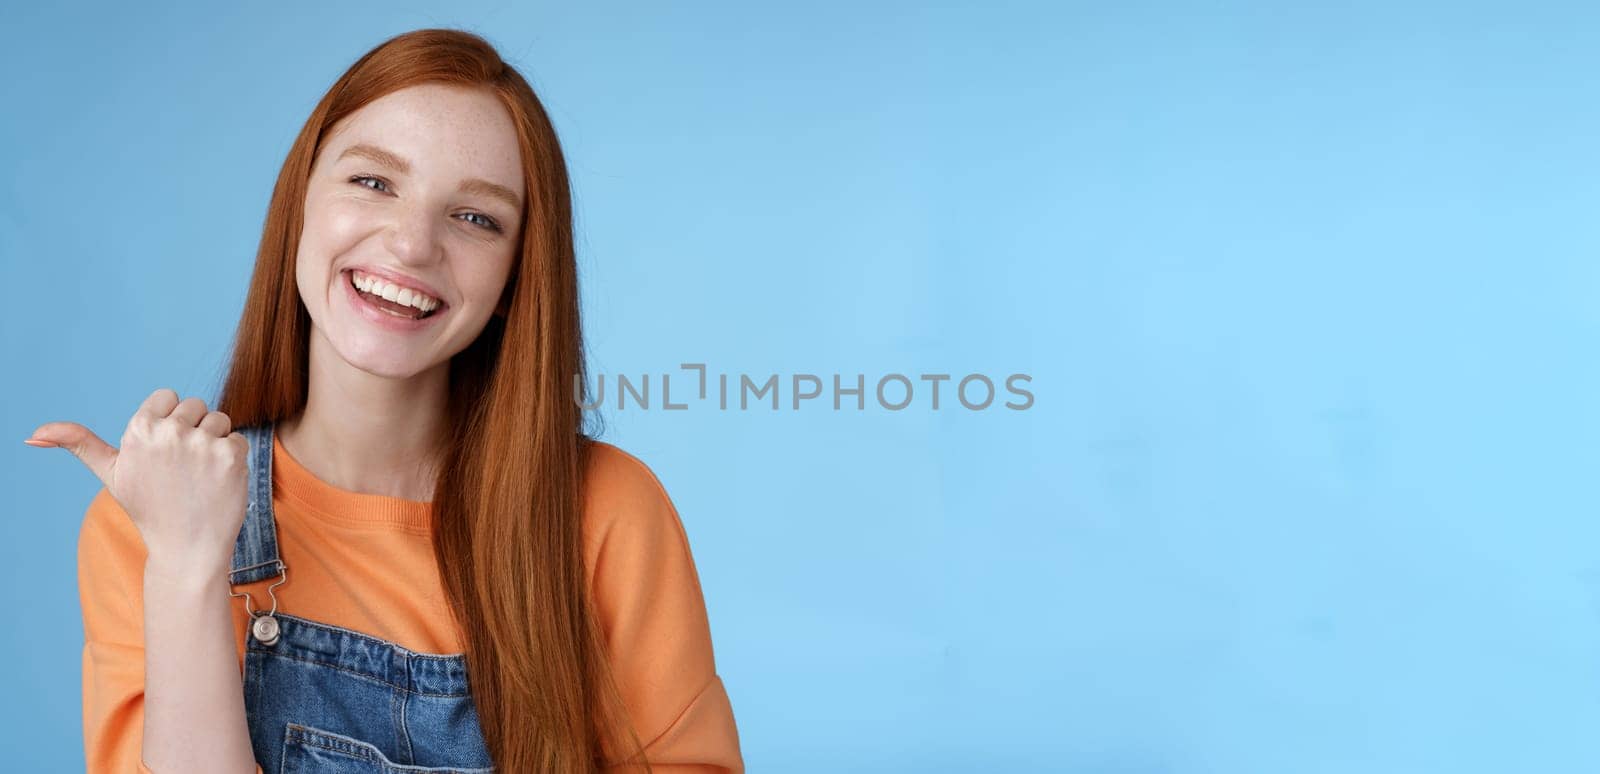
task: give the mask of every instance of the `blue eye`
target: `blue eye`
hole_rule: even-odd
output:
[[[350,178],[350,182],[354,183],[363,187],[371,188],[374,190],[386,191],[387,182],[371,176],[358,175]],[[361,181],[371,181],[382,184],[386,188],[380,189],[374,188]]]
[[[364,175],[358,175],[350,178],[349,182],[359,186],[382,192],[387,192],[387,182],[375,177]],[[468,216],[481,219],[481,221],[469,221],[483,228],[499,234],[503,229],[494,219],[479,213],[464,213]],[[376,188],[371,185],[367,185],[368,181],[379,184],[383,188]]]
[[[470,213],[465,213],[465,216],[481,218],[483,222],[479,224],[481,226],[497,233],[501,232],[502,228],[493,219],[479,213]]]

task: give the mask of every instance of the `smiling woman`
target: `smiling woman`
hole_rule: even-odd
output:
[[[492,93],[462,85],[427,83],[400,88],[375,99],[330,129],[307,184],[304,228],[296,262],[296,277],[307,312],[338,358],[369,372],[399,376],[421,361],[443,362],[440,353],[461,352],[484,328],[490,316],[506,314],[505,296],[514,289],[507,281],[520,238],[526,188],[515,126],[503,103]],[[409,308],[418,293],[438,303],[434,313],[420,318]],[[379,286],[364,297],[355,281],[358,274]]]
[[[303,772],[655,770],[742,772],[743,766],[731,704],[716,669],[703,596],[684,524],[649,466],[588,434],[570,386],[585,383],[568,177],[556,133],[527,82],[480,37],[456,30],[422,30],[394,37],[360,58],[325,94],[298,135],[277,180],[225,384],[215,407],[159,389],[133,415],[118,450],[74,422],[47,423],[29,442],[71,449],[105,484],[89,508],[79,540],[79,574],[86,638],[83,667],[85,742],[90,772],[288,771]]]

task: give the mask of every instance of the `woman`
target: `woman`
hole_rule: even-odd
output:
[[[585,383],[567,171],[555,132],[529,84],[481,38],[458,30],[422,30],[394,37],[359,59],[323,97],[293,144],[276,184],[225,384],[214,408],[162,388],[143,401],[115,449],[75,422],[47,422],[27,443],[70,450],[105,483],[90,506],[80,535],[79,570],[86,636],[84,659],[85,745],[90,772],[387,772],[409,767],[456,771],[743,771],[732,709],[715,669],[703,598],[681,521],[651,470],[628,453],[586,437],[576,387]]]

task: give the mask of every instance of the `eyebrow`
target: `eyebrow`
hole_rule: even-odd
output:
[[[336,161],[352,156],[364,158],[393,169],[403,174],[409,174],[412,166],[406,159],[390,151],[374,145],[363,143],[358,143],[344,150]],[[487,196],[499,199],[520,212],[523,203],[517,193],[507,187],[479,178],[472,178],[462,182],[458,188],[460,192]]]

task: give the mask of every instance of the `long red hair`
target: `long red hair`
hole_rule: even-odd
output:
[[[569,178],[556,133],[533,89],[486,40],[467,31],[426,28],[392,37],[357,60],[322,97],[293,143],[275,185],[229,366],[216,407],[240,428],[297,414],[306,405],[310,319],[295,285],[295,264],[309,176],[324,136],[337,122],[386,93],[426,82],[481,88],[499,98],[516,126],[527,190],[522,237],[505,291],[506,315],[492,317],[478,339],[450,361],[449,418],[453,429],[434,490],[434,550],[449,602],[464,643],[471,688],[484,737],[497,770],[508,772],[585,772],[627,757],[649,769],[616,689],[588,588],[581,533],[583,474],[590,441],[575,391],[587,385],[582,345]]]

